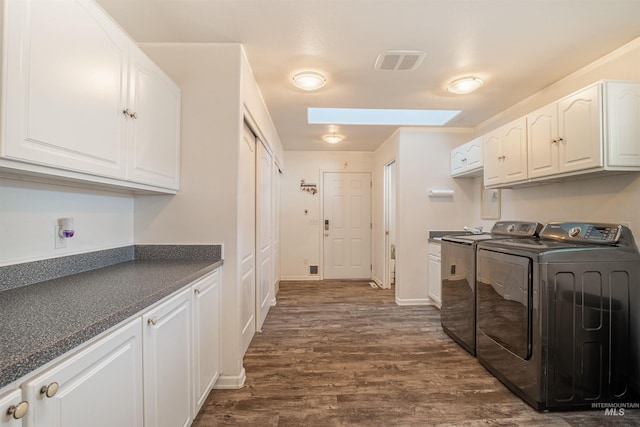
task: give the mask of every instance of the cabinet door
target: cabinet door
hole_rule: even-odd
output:
[[[193,324],[194,364],[194,405],[192,416],[195,417],[202,406],[219,375],[220,347],[220,268],[211,275],[193,285]]]
[[[28,403],[24,402],[23,403],[21,390],[17,389],[12,391],[5,395],[0,397],[0,427],[22,427],[22,418],[27,414],[23,414],[26,407],[28,412]]]
[[[463,145],[464,155],[466,159],[466,170],[472,170],[480,168],[483,166],[482,143],[481,138],[477,138]]]
[[[484,166],[484,185],[487,186],[498,184],[502,181],[502,129],[498,129],[482,137]]]
[[[433,255],[429,255],[429,293],[430,297],[435,303],[439,308],[441,305],[441,259]]]
[[[553,103],[532,113],[527,116],[528,144],[528,170],[529,178],[540,177],[558,173],[558,144],[560,144],[558,134],[557,103]]]
[[[1,157],[69,170],[109,177],[124,178],[126,123],[122,111],[126,101],[129,38],[92,2],[84,0],[52,1],[24,1],[7,1],[7,48],[5,53],[6,75],[6,121],[2,125],[4,133]]]
[[[192,392],[191,367],[191,289],[186,289],[143,316],[144,380],[144,415],[146,427],[165,427],[188,426],[191,422],[191,396]]]
[[[608,153],[607,166],[640,166],[640,83],[634,82],[605,82],[606,96],[606,118],[605,122]]]
[[[599,85],[593,85],[558,102],[559,128],[561,140],[559,144],[559,173],[568,172],[603,166],[602,157],[602,146],[601,113],[599,91]]]
[[[142,390],[142,356],[140,319],[136,319],[129,324],[101,339],[86,349],[58,364],[41,375],[27,381],[23,387],[27,400],[31,407],[27,415],[28,425],[35,427],[53,426],[60,427],[107,427],[120,426],[140,427],[143,421]],[[58,386],[57,393],[53,390]]]
[[[130,96],[129,108],[131,114],[127,120],[129,124],[127,166],[127,180],[177,190],[179,186],[180,144],[180,109],[181,95],[180,90],[172,80],[135,45],[131,47]]]
[[[527,150],[526,127],[526,118],[524,117],[507,124],[503,128],[502,152],[503,154],[503,182],[508,183],[523,180],[527,178]]]
[[[464,145],[456,148],[451,151],[451,175],[454,176],[458,174],[464,173],[466,169],[466,160],[465,154],[463,149]]]

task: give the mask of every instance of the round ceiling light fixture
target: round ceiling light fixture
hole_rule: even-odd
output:
[[[467,77],[460,78],[451,82],[447,88],[448,91],[455,94],[467,94],[472,92],[478,89],[483,85],[483,81],[479,78],[475,76],[469,76]]]
[[[329,134],[322,136],[323,141],[330,144],[336,144],[341,142],[344,140],[344,136],[334,133],[330,134]]]
[[[326,82],[326,78],[321,74],[317,72],[313,71],[304,71],[294,75],[293,79],[293,84],[297,87],[301,89],[309,91],[316,90],[324,86]]]

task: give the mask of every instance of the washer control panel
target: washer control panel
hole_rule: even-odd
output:
[[[536,237],[543,226],[536,222],[510,221],[497,221],[491,229],[491,234],[530,237]]]
[[[580,223],[569,222],[565,223],[548,223],[540,233],[541,238],[599,244],[616,244],[620,237],[623,226],[619,224],[599,223]]]

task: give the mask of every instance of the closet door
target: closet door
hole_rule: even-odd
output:
[[[242,141],[240,141],[239,155],[240,159],[239,170],[238,211],[239,227],[238,258],[241,263],[241,270],[242,296],[241,311],[243,354],[248,347],[256,331],[256,319],[255,315],[256,305],[256,258],[255,254],[256,246],[256,176],[255,172],[256,164],[256,138],[250,129],[245,125]]]
[[[258,140],[256,144],[257,148],[256,167],[257,190],[256,197],[257,265],[256,314],[256,329],[260,331],[271,305],[273,281],[273,206],[272,186],[273,164],[272,156],[262,142]]]

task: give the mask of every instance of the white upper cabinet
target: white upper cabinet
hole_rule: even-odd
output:
[[[455,177],[470,176],[478,176],[482,174],[483,162],[482,138],[477,138],[451,150],[451,175]]]
[[[640,170],[640,82],[629,82],[604,81],[590,86],[527,115],[528,131],[529,179],[553,176],[558,177],[604,170]]]
[[[3,60],[6,71],[3,89],[5,95],[0,150],[1,166],[17,171],[37,172],[43,175],[132,188],[141,188],[173,193],[178,189],[179,173],[180,90],[152,61],[148,59],[120,28],[91,0],[26,0],[7,2],[4,23],[6,27]]]
[[[92,3],[85,1],[9,1],[5,21],[7,26],[6,77],[6,102],[2,157],[108,177],[124,178],[126,124],[121,111],[126,102],[127,86],[127,65],[129,38]]]
[[[526,118],[522,117],[482,137],[484,160],[484,186],[493,186],[527,180],[527,150],[526,127]]]
[[[180,134],[180,114],[181,92],[174,82],[136,46],[132,46],[130,58],[130,111],[127,116],[129,124],[129,134],[127,168],[127,180],[178,190],[179,186]]]

